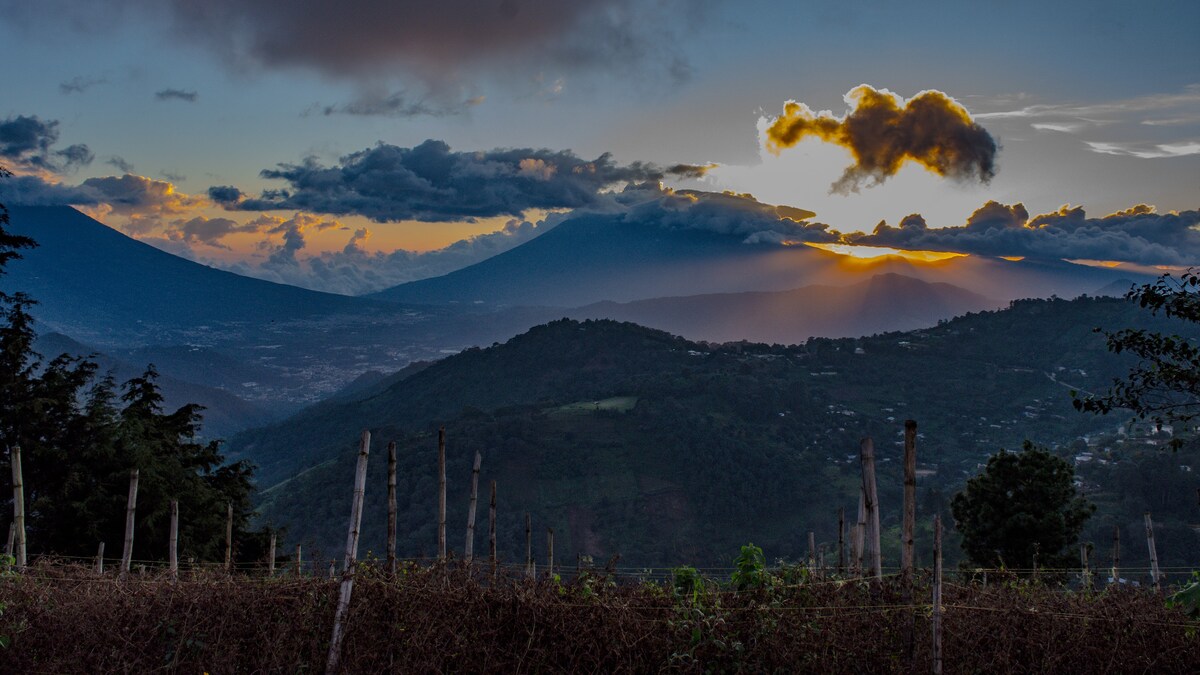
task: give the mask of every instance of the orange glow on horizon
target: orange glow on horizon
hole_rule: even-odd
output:
[[[915,250],[904,250],[885,247],[865,246],[857,246],[842,244],[807,243],[808,246],[840,255],[853,259],[864,261],[887,257],[900,257],[919,262],[931,263],[961,257],[966,257],[966,254],[947,252]]]

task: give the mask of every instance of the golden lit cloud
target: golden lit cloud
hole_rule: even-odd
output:
[[[851,110],[839,118],[828,111],[817,113],[800,101],[787,101],[782,115],[771,120],[766,130],[767,149],[776,154],[810,137],[841,146],[851,151],[855,161],[833,185],[832,191],[840,193],[857,192],[861,187],[879,184],[896,174],[905,163],[914,162],[939,176],[961,179],[975,178],[987,183],[995,174],[996,142],[984,128],[975,122],[965,108],[946,94],[935,90],[922,91],[907,101],[895,94],[863,84],[846,93],[845,99]]]

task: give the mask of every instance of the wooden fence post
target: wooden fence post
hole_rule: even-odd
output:
[[[120,575],[123,580],[129,574],[132,557],[136,505],[139,470],[135,469],[130,472],[130,483],[127,501],[125,536]]]
[[[1119,525],[1115,525],[1113,531],[1113,546],[1112,569],[1112,584],[1120,584],[1119,570],[1120,554],[1120,534]]]
[[[839,575],[845,574],[845,564],[846,560],[845,553],[845,513],[844,507],[839,507],[838,514],[838,564],[837,571]]]
[[[535,565],[532,552],[532,538],[531,515],[528,511],[526,514],[526,537],[527,545],[526,568],[526,575],[532,579],[535,575]]]
[[[276,560],[276,552],[277,534],[272,532],[269,539],[268,562],[268,576],[272,577],[274,576]]]
[[[554,573],[554,532],[553,528],[547,528],[547,573],[548,577],[553,577]]]
[[[99,542],[98,551],[95,564],[96,573],[102,575],[104,571],[104,558],[105,542]]]
[[[1152,581],[1156,589],[1161,589],[1159,570],[1153,531],[1153,526],[1150,511],[1144,513],[1145,528],[1151,568]]]
[[[472,563],[473,559],[473,551],[475,535],[475,527],[478,485],[478,481],[481,464],[481,454],[478,450],[475,454],[472,474],[470,495],[468,513],[468,518],[466,539],[464,549],[464,558],[468,565]]]
[[[231,500],[227,504],[226,538],[225,557],[225,570],[226,574],[232,574],[233,569],[232,560],[233,515],[233,506]]]
[[[20,446],[11,446],[10,456],[13,484],[13,499],[15,538],[14,546],[15,562],[18,569],[24,569],[27,562],[26,555],[27,551],[23,481]]]
[[[497,486],[495,480],[490,480],[490,487],[489,524],[489,554],[492,574],[496,574],[497,564],[497,544],[496,531],[497,509]]]
[[[388,502],[387,539],[387,565],[389,574],[395,576],[397,569],[396,547],[397,533],[397,449],[395,440],[388,443],[388,489],[387,498]]]
[[[179,517],[177,500],[171,500],[170,504],[171,508],[169,538],[169,570],[172,581],[178,580],[178,560],[177,553]]]
[[[942,671],[942,583],[942,529],[940,516],[935,515],[934,522],[934,565],[932,621],[933,641],[933,663],[932,668],[934,675],[940,675]]]
[[[326,670],[327,675],[337,675],[340,658],[343,635],[343,624],[347,616],[351,599],[356,565],[356,560],[364,498],[367,466],[370,442],[370,433],[364,429],[361,438],[355,477],[352,507],[348,529],[344,568],[329,649]]]
[[[438,511],[439,516],[438,529],[438,557],[440,561],[445,561],[447,556],[446,529],[446,467],[445,444],[445,426],[439,428],[438,445],[439,496]]]
[[[865,557],[871,566],[871,571],[877,581],[882,581],[882,574],[880,542],[880,518],[875,475],[875,459],[873,441],[869,437],[861,440],[860,452],[866,517]]]

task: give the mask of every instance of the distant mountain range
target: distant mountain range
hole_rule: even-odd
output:
[[[744,237],[699,230],[665,229],[656,225],[629,221],[621,215],[588,214],[568,219],[547,232],[504,253],[443,276],[402,284],[367,297],[397,302],[576,307],[607,301],[621,303],[660,298],[733,293],[787,291],[813,285],[846,286],[877,274],[900,274],[924,281],[955,285],[972,293],[1001,302],[1024,297],[1073,297],[1105,287],[1120,279],[1147,279],[1124,270],[1093,267],[1061,261],[1016,260],[967,256],[927,263],[896,256],[859,260],[802,245],[747,244]]]

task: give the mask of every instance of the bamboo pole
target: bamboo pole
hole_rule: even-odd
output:
[[[370,433],[364,429],[361,436],[354,486],[351,515],[349,523],[345,556],[345,565],[342,575],[339,597],[329,649],[326,670],[327,675],[334,675],[338,672],[343,634],[343,624],[348,614],[352,594],[365,490],[367,465],[370,443]]]
[[[531,578],[535,576],[535,565],[532,552],[532,537],[531,514],[526,512],[526,539],[527,545],[526,568],[526,575]]]
[[[845,550],[845,511],[844,507],[839,507],[838,514],[838,564],[837,571],[839,575],[845,574],[845,565],[846,561]]]
[[[866,523],[865,492],[860,484],[860,496],[857,519],[855,527],[856,533],[856,537],[854,545],[854,565],[856,572],[856,576],[861,576],[863,572],[863,559],[865,543]]]
[[[554,573],[554,532],[553,528],[547,528],[547,573],[548,577],[553,577]]]
[[[1081,578],[1081,587],[1088,591],[1092,586],[1088,547],[1087,544],[1081,543],[1080,547],[1081,569],[1082,567]]]
[[[169,535],[169,571],[173,581],[178,579],[178,557],[177,555],[179,515],[178,510],[178,500],[171,500],[171,515]]]
[[[438,559],[444,561],[447,556],[446,533],[446,466],[445,443],[445,427],[440,427],[438,439],[438,472],[439,476],[438,513]]]
[[[478,492],[478,482],[481,464],[481,454],[477,451],[475,454],[471,482],[466,539],[464,549],[464,559],[469,565],[473,560],[473,555],[475,532],[476,511]]]
[[[102,575],[104,570],[104,558],[105,542],[99,542],[98,548],[98,552],[96,557],[95,566],[96,573]]]
[[[492,573],[495,574],[497,566],[497,539],[496,535],[497,505],[497,485],[495,480],[490,480],[490,487],[489,524],[489,555]]]
[[[126,523],[123,552],[121,566],[121,578],[123,579],[129,574],[132,557],[136,505],[139,469],[133,469],[130,474],[130,483],[127,501]]]
[[[300,544],[296,544],[295,563],[295,576],[300,577],[302,573],[302,549]]]
[[[268,576],[273,577],[275,572],[277,533],[272,532],[269,540],[268,563]]]
[[[13,498],[15,537],[14,544],[15,563],[18,569],[24,569],[27,562],[26,554],[27,550],[25,523],[25,514],[23,478],[20,446],[13,446],[10,452],[13,486]]]
[[[1113,533],[1113,547],[1112,570],[1112,583],[1119,585],[1120,583],[1119,571],[1120,555],[1120,533],[1119,526],[1114,526]]]
[[[232,574],[233,569],[232,562],[233,515],[233,506],[231,500],[227,504],[226,538],[225,557],[225,570],[226,574]]]
[[[867,529],[864,548],[866,561],[871,567],[871,572],[877,580],[882,581],[882,565],[880,545],[880,520],[875,473],[875,459],[873,441],[869,437],[861,440],[860,453]]]
[[[1146,511],[1144,515],[1145,529],[1151,569],[1152,581],[1156,589],[1161,589],[1159,569],[1153,530],[1153,525],[1150,512]]]
[[[390,575],[395,576],[397,569],[396,547],[397,535],[397,449],[395,441],[390,441],[387,447],[388,453],[388,489],[387,498],[388,502],[387,539],[387,567]]]
[[[941,675],[943,663],[942,644],[942,620],[943,616],[942,599],[942,528],[940,516],[934,515],[934,570],[932,607],[933,661],[932,668],[934,675]]]
[[[904,476],[901,566],[907,589],[910,595],[914,562],[914,540],[916,505],[916,447],[917,423],[913,420],[906,420],[904,434]]]

